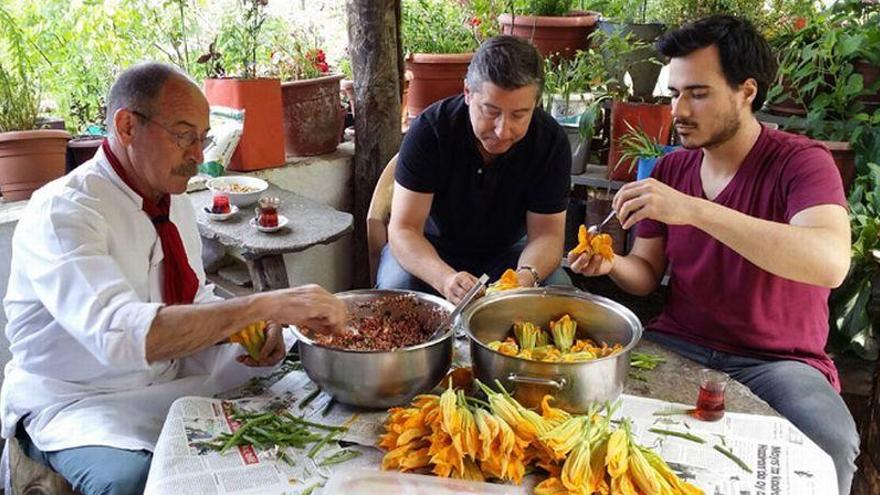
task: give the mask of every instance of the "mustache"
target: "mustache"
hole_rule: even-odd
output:
[[[198,168],[197,164],[193,163],[183,163],[185,164],[180,164],[172,169],[171,173],[174,175],[189,177],[196,175]]]
[[[675,119],[674,122],[674,126],[678,126],[697,127],[697,123],[691,120],[685,119]]]

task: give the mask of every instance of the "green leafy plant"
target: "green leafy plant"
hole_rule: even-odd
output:
[[[458,3],[444,0],[404,0],[402,7],[402,17],[401,24],[403,42],[406,53],[435,53],[439,54],[466,53],[474,51],[479,44],[476,32],[473,17],[463,8]]]
[[[834,9],[780,35],[773,41],[780,54],[780,67],[777,83],[768,91],[768,101],[776,102],[790,98],[807,109],[806,119],[791,118],[783,127],[802,131],[813,138],[856,143],[865,129],[880,125],[880,109],[868,109],[859,97],[878,91],[879,87],[867,88],[862,75],[855,70],[854,62],[867,56],[880,57],[880,6],[855,2],[843,2]]]
[[[0,6],[0,26],[4,35],[0,40],[0,89],[0,132],[5,132],[17,130],[29,130],[37,128],[40,98],[40,88],[26,55],[25,39],[16,21],[7,10]]]
[[[575,3],[575,0],[515,0],[513,3],[515,12],[522,15],[543,16],[562,16],[571,11]]]
[[[352,65],[351,60],[348,56],[340,58],[337,64],[339,71],[344,75],[346,79],[353,80],[354,78]]]
[[[258,66],[259,62],[268,60],[270,55],[264,32],[264,26],[269,17],[265,10],[269,0],[239,0],[239,8],[228,13],[222,21],[222,27],[215,40],[210,46],[208,54],[201,56],[199,61],[203,63],[210,63],[210,77],[219,77],[232,75],[244,78],[256,78],[258,73]]]
[[[275,33],[271,58],[271,63],[267,73],[284,81],[312,79],[330,74],[330,66],[327,61],[325,52],[320,47],[320,40],[317,33],[299,29],[289,33]]]
[[[844,345],[866,359],[877,359],[880,348],[877,337],[880,324],[870,316],[869,306],[880,302],[871,298],[877,298],[879,293],[877,285],[880,281],[880,164],[868,163],[866,172],[857,177],[849,200],[851,229],[852,233],[852,255],[850,272],[842,285],[833,291],[830,300],[830,323],[839,341],[843,341]]]
[[[616,170],[624,163],[628,161],[629,165],[627,173],[631,173],[639,158],[655,158],[663,156],[663,147],[659,144],[659,140],[653,138],[640,128],[633,127],[628,121],[624,121],[628,131],[617,139],[622,151],[620,158],[613,168]]]
[[[616,101],[626,101],[632,92],[624,82],[625,63],[633,52],[648,45],[643,42],[633,41],[631,37],[622,35],[620,32],[608,33],[597,29],[590,36],[590,47],[596,46],[598,48],[590,48],[589,52],[587,72],[591,75],[590,87],[601,92]]]

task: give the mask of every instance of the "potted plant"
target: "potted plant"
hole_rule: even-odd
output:
[[[51,130],[39,129],[40,88],[33,68],[27,59],[23,33],[9,12],[0,5],[0,25],[4,34],[0,40],[0,54],[8,55],[0,59],[0,191],[6,201],[28,200],[33,191],[50,181],[64,174],[66,145],[71,135],[63,130]]]
[[[269,18],[265,10],[268,0],[239,0],[239,9],[226,15],[222,28],[206,53],[199,57],[198,62],[204,66],[208,75],[204,82],[204,88],[207,99],[213,105],[219,105],[245,110],[244,128],[239,144],[230,162],[229,170],[247,171],[280,166],[285,163],[284,137],[282,115],[282,104],[280,80],[276,78],[259,77],[258,64],[269,59],[267,37],[264,33],[264,25]]]
[[[830,309],[830,324],[837,341],[842,341],[843,346],[852,350],[865,359],[876,360],[878,356],[878,321],[870,317],[869,308],[880,303],[880,165],[871,162],[867,167],[867,171],[857,178],[849,198],[851,228],[852,232],[852,255],[850,272],[842,285],[833,291],[829,301]]]
[[[632,81],[633,97],[648,101],[652,98],[662,65],[654,43],[666,30],[664,23],[648,21],[655,18],[656,14],[649,10],[648,0],[622,0],[612,2],[605,2],[602,17],[598,24],[598,29],[609,35],[615,34],[623,37],[630,42],[631,48],[623,59],[619,69],[618,79],[623,81],[623,74],[628,72]]]
[[[282,37],[277,43],[271,59],[272,73],[281,79],[285,147],[286,155],[309,156],[329,153],[335,150],[341,137],[345,114],[340,97],[340,80],[345,76],[340,73],[332,73],[324,51],[318,47],[316,40],[305,33],[292,33]]]
[[[880,44],[870,45],[871,40],[880,39],[880,29],[875,24],[863,25],[865,21],[876,21],[877,17],[865,15],[866,9],[876,14],[877,6],[863,8],[860,3],[846,2],[808,22],[799,29],[780,37],[778,44],[782,46],[778,83],[768,91],[768,108],[776,110],[773,104],[782,101],[792,101],[802,109],[803,116],[790,116],[780,124],[786,130],[805,134],[820,141],[830,149],[848,191],[856,174],[854,146],[858,144],[865,130],[880,125],[880,108],[873,105],[871,99],[877,96],[878,83],[874,80],[866,88],[865,75],[855,70],[858,62],[866,62],[864,47],[875,53],[880,49]]]
[[[405,0],[402,6],[402,33],[409,84],[407,100],[407,120],[413,119],[432,103],[446,97],[461,93],[466,72],[474,51],[479,44],[474,17],[458,4],[444,0]]]
[[[611,180],[630,181],[636,178],[635,169],[615,166],[620,161],[623,151],[619,143],[619,138],[629,131],[629,124],[643,130],[663,143],[668,142],[672,127],[671,107],[667,104],[658,103],[634,102],[629,101],[631,96],[630,89],[621,79],[622,75],[619,68],[632,50],[641,46],[631,41],[620,32],[609,33],[599,30],[593,33],[591,42],[601,48],[596,49],[602,56],[592,58],[595,62],[591,71],[594,79],[604,82],[608,97],[612,100],[609,130],[608,174]]]
[[[578,50],[586,50],[589,45],[588,37],[594,30],[599,15],[593,12],[573,11],[575,0],[515,0],[510,3],[513,11],[502,14],[499,19],[503,33],[510,34],[530,40],[545,57],[556,56],[563,58],[573,57]]]
[[[678,147],[661,144],[659,139],[655,139],[642,129],[632,126],[629,122],[625,122],[628,132],[618,138],[618,143],[623,151],[614,168],[618,168],[625,164],[628,166],[627,175],[631,174],[633,167],[637,167],[637,180],[642,180],[649,177],[659,158],[670,152],[674,151]]]
[[[607,97],[604,85],[598,83],[592,79],[592,68],[599,56],[592,50],[577,52],[573,58],[567,59],[545,58],[544,104],[546,109],[562,126],[568,136],[572,151],[572,175],[584,173],[591,151],[591,144],[598,124],[603,114],[602,103]]]

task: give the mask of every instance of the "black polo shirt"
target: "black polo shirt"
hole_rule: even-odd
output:
[[[396,182],[410,190],[434,195],[424,235],[441,253],[479,257],[502,253],[526,234],[526,211],[544,214],[566,211],[570,189],[571,154],[569,142],[561,126],[543,110],[535,109],[526,135],[490,164],[485,165],[478,149],[478,141],[473,132],[463,94],[435,102],[413,121],[402,143],[395,174]]]

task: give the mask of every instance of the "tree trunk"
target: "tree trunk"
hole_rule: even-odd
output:
[[[354,287],[368,287],[370,278],[366,238],[366,216],[375,185],[386,164],[398,152],[401,140],[401,113],[400,106],[402,91],[403,69],[400,29],[401,0],[347,0],[349,48],[354,76],[355,104],[357,111],[355,117],[355,153],[353,178],[354,216]]]

